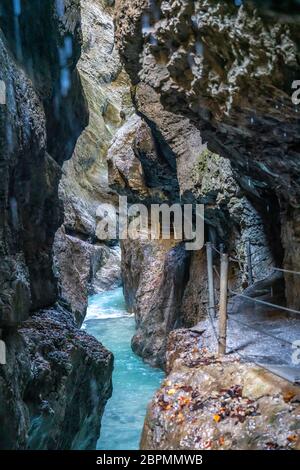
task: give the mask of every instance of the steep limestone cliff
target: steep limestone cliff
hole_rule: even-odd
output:
[[[0,416],[1,420],[0,449],[23,449],[28,447],[52,449],[77,447],[80,431],[83,437],[82,447],[93,448],[99,434],[99,417],[111,392],[112,355],[88,336],[79,332],[70,313],[58,306],[53,307],[57,299],[57,286],[53,270],[52,249],[55,233],[62,221],[61,205],[58,198],[58,188],[63,161],[71,157],[77,139],[88,121],[88,111],[76,65],[81,49],[81,22],[79,1],[51,2],[32,1],[19,3],[4,0],[1,4],[0,57],[0,78],[5,84],[5,103],[0,105],[0,195],[0,326],[7,353],[7,364],[0,366]]]
[[[279,294],[283,286],[282,279],[271,271],[275,265],[299,272],[299,133],[300,129],[299,110],[292,102],[292,83],[300,76],[299,43],[299,2],[283,2],[188,0],[117,0],[115,17],[117,45],[125,67],[131,79],[136,110],[143,122],[148,125],[159,149],[173,166],[181,202],[201,202],[205,204],[206,239],[216,244],[224,243],[226,251],[238,259],[239,265],[230,265],[229,283],[236,288],[247,288],[248,272],[245,249],[246,241],[251,240],[255,280],[264,280],[245,291],[254,297],[265,286],[272,295]],[[141,444],[143,449],[278,449],[299,448],[299,434],[297,427],[299,387],[293,387],[252,364],[241,363],[234,355],[221,359],[211,354],[212,338],[207,339],[204,322],[199,323],[196,330],[178,329],[178,326],[191,326],[206,317],[207,298],[206,260],[204,251],[191,253],[187,270],[187,278],[179,304],[173,305],[172,313],[179,312],[170,329],[161,328],[172,314],[157,304],[155,293],[143,291],[144,280],[154,273],[155,260],[147,264],[147,250],[141,254],[139,242],[137,247],[125,245],[125,268],[133,272],[124,281],[133,297],[138,320],[137,344],[164,344],[165,366],[169,375],[149,407]],[[299,277],[287,274],[285,279],[287,305],[300,310]],[[147,184],[146,168],[149,161],[133,140],[134,156],[139,159],[145,188]],[[154,346],[138,352],[155,362],[158,350]],[[171,295],[167,277],[158,274],[159,286],[166,286],[166,294]],[[130,267],[136,256],[142,269]],[[157,256],[161,272],[165,259]],[[141,307],[148,314],[143,318],[139,312]],[[270,287],[275,284],[279,290],[275,293]],[[173,202],[178,201],[178,194],[174,192]],[[255,310],[248,306],[250,315]]]
[[[114,45],[113,7],[105,0],[87,0],[82,3],[82,25],[83,39],[82,54],[78,63],[78,69],[87,99],[90,117],[89,124],[79,138],[71,160],[65,162],[60,187],[60,196],[64,206],[64,223],[57,234],[54,248],[56,263],[60,278],[61,296],[73,311],[78,322],[82,322],[85,315],[88,295],[121,284],[120,253],[118,246],[109,246],[97,236],[97,221],[100,220],[97,211],[99,204],[104,203],[117,204],[117,195],[109,186],[106,156],[115,134],[133,112],[129,80],[122,67],[118,52]]]
[[[272,268],[280,257],[281,244],[278,233],[279,207],[270,190],[266,193],[266,182],[260,184],[261,194],[251,190],[252,182],[247,178],[247,189],[233,159],[213,142],[218,139],[218,132],[209,134],[205,124],[201,128],[202,116],[196,109],[195,116],[187,111],[189,97],[195,100],[201,83],[201,67],[209,68],[209,47],[213,48],[213,41],[207,39],[207,52],[200,47],[196,25],[192,13],[199,8],[199,17],[219,27],[224,19],[224,31],[241,28],[239,16],[250,15],[247,7],[244,12],[233,5],[217,5],[206,2],[129,2],[118,0],[115,14],[116,41],[122,59],[133,85],[133,99],[138,117],[133,118],[119,132],[108,154],[110,183],[119,192],[128,196],[132,202],[205,203],[206,240],[210,239],[216,245],[223,243],[227,252],[231,253],[240,263],[230,265],[230,287],[246,287],[248,283],[248,269],[246,252],[247,240],[251,241],[255,281],[271,275]],[[139,342],[157,336],[161,342],[163,334],[165,349],[167,334],[162,325],[168,323],[167,318],[153,297],[143,298],[140,289],[149,274],[152,264],[146,255],[141,255],[141,243],[124,244],[125,264],[135,271],[133,275],[125,274],[125,291],[130,292],[128,298],[136,293],[135,310],[137,316]],[[187,282],[179,301],[174,299],[177,313],[170,329],[176,325],[191,326],[206,316],[207,304],[206,254],[190,253],[187,271]],[[230,46],[230,40],[216,37],[215,46],[222,45],[218,55],[228,57],[223,49]],[[215,108],[218,98],[212,97],[210,115],[225,125],[227,117],[222,120]],[[214,90],[212,72],[208,71],[202,80]],[[149,327],[147,318],[154,315],[158,319],[155,327]],[[167,297],[171,296],[166,278],[161,282],[165,287]],[[136,339],[133,346],[150,361],[149,353],[143,354],[143,348],[136,348]],[[141,305],[145,308],[152,314],[140,316]],[[235,29],[226,21],[227,17],[237,22]],[[271,215],[269,224],[263,224],[267,213]],[[138,259],[137,267],[132,267],[131,259]],[[155,346],[150,360],[155,363]],[[186,93],[185,104],[180,86]],[[239,133],[237,124],[232,132]],[[214,283],[218,285],[217,275]],[[161,357],[157,363],[162,364]]]
[[[135,313],[137,329],[132,341],[133,350],[153,365],[164,368],[165,360],[166,339],[169,332],[175,328],[184,325],[184,314],[181,307],[185,287],[188,280],[189,256],[183,245],[173,240],[142,241],[132,240],[125,240],[122,244],[122,269],[125,298],[130,310]]]
[[[292,84],[299,76],[299,7],[293,1],[288,9],[273,2],[260,2],[244,1],[240,7],[230,1],[216,2],[208,0],[191,2],[187,0],[129,2],[125,0],[119,0],[116,14],[117,42],[120,52],[133,83],[140,87],[150,87],[158,93],[162,106],[167,110],[186,117],[200,130],[202,139],[206,142],[211,150],[231,161],[233,172],[241,188],[255,206],[264,221],[270,247],[277,263],[296,271],[299,264],[299,247],[297,229],[299,197],[299,110],[292,103]],[[299,278],[286,275],[286,296],[290,306],[299,308]]]
[[[1,418],[0,449],[46,449],[51,450],[64,449],[95,449],[100,430],[100,423],[106,402],[112,392],[111,379],[113,364],[112,355],[93,338],[77,328],[71,313],[58,305],[53,308],[38,312],[25,322],[16,330],[5,330],[3,338],[7,346],[7,365],[1,366],[0,383],[0,414]]]

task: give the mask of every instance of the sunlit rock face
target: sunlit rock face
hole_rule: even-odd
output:
[[[24,449],[29,447],[37,449],[93,448],[99,435],[100,420],[105,403],[111,393],[112,356],[98,343],[79,331],[70,312],[54,304],[57,300],[57,285],[53,269],[52,247],[56,231],[62,222],[62,208],[57,194],[63,161],[71,157],[78,136],[88,122],[88,112],[76,65],[81,47],[80,7],[78,1],[33,2],[3,1],[0,8],[0,79],[5,85],[5,99],[1,98],[0,113],[0,329],[6,346],[7,364],[0,366],[0,449]]]
[[[97,209],[100,203],[117,204],[118,196],[109,185],[107,155],[116,132],[133,113],[130,92],[130,81],[122,67],[118,52],[114,45],[113,9],[111,3],[104,0],[90,0],[81,2],[83,45],[78,67],[89,109],[89,124],[79,138],[71,160],[64,164],[63,175],[60,186],[60,197],[64,206],[64,226],[57,234],[54,250],[59,274],[62,297],[71,307],[76,317],[83,319],[86,311],[87,296],[104,288],[112,288],[121,283],[120,260],[116,255],[121,252],[115,247],[111,249],[98,237],[97,223],[100,219],[97,215]],[[105,281],[100,279],[102,267],[105,271],[106,277]],[[76,254],[84,261],[79,264]],[[70,255],[66,264],[66,252]],[[112,269],[106,269],[109,263]]]
[[[241,2],[241,7],[233,2],[216,2],[208,0],[191,2],[187,0],[129,2],[125,0],[118,0],[116,12],[116,35],[118,47],[132,81],[139,87],[150,87],[158,93],[161,104],[168,112],[183,115],[200,131],[203,141],[208,143],[209,149],[231,161],[233,173],[241,188],[257,209],[265,222],[265,228],[276,262],[297,271],[299,266],[297,226],[297,209],[299,201],[299,109],[292,102],[292,83],[299,78],[299,16],[282,10],[273,2]],[[287,278],[287,299],[290,304],[299,307],[299,280]]]

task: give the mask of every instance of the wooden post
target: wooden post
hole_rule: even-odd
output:
[[[208,301],[209,299],[208,305],[209,311],[212,316],[215,316],[215,308],[214,293],[214,289],[213,268],[213,261],[212,246],[211,242],[207,242],[206,244],[207,254],[207,262],[208,284]]]
[[[226,354],[226,347],[227,325],[227,302],[228,280],[228,254],[222,254],[221,257],[220,283],[220,296],[219,319],[219,331],[218,354],[222,355]]]
[[[252,263],[251,256],[251,244],[249,239],[247,242],[247,256],[248,274],[248,279],[249,285],[252,285],[253,283]]]

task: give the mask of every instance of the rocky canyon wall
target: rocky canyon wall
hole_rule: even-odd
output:
[[[0,78],[5,86],[5,102],[0,105],[0,172],[1,176],[0,191],[0,326],[6,347],[6,364],[0,366],[0,448],[7,449],[37,448],[42,449],[77,448],[94,448],[99,434],[99,418],[111,393],[112,355],[93,339],[78,330],[70,312],[56,304],[58,290],[53,268],[52,248],[56,230],[62,222],[62,208],[57,194],[63,162],[71,157],[78,137],[88,122],[88,110],[76,64],[80,56],[82,41],[80,7],[79,1],[27,2],[1,1],[0,16]]]
[[[85,315],[88,295],[121,285],[120,257],[121,253],[117,241],[103,241],[97,231],[97,223],[101,220],[102,214],[99,205],[105,203],[117,205],[119,195],[109,186],[107,162],[107,155],[114,137],[118,130],[133,113],[133,107],[131,99],[129,78],[123,69],[118,52],[114,45],[113,7],[107,0],[89,0],[82,2],[82,26],[83,40],[82,53],[78,64],[78,68],[88,105],[90,117],[89,124],[80,137],[75,148],[72,159],[64,163],[59,193],[64,206],[64,223],[57,233],[54,250],[60,281],[61,297],[73,312],[78,322],[81,323]]]
[[[108,154],[110,185],[120,193],[126,194],[132,202],[158,202],[205,203],[206,238],[218,246],[222,243],[227,250],[240,264],[230,263],[230,287],[244,287],[248,286],[247,243],[250,239],[255,281],[268,277],[276,264],[282,262],[284,237],[280,233],[281,204],[270,184],[271,176],[264,178],[264,171],[273,173],[266,163],[254,163],[261,151],[255,131],[260,127],[262,139],[268,147],[262,121],[265,115],[255,97],[259,95],[259,84],[266,80],[258,74],[273,80],[273,70],[280,67],[276,54],[270,61],[274,68],[269,67],[267,58],[259,57],[262,46],[251,39],[255,27],[262,30],[266,41],[277,41],[280,31],[286,31],[289,47],[285,48],[289,63],[296,65],[296,52],[292,25],[290,31],[266,18],[260,18],[249,6],[238,8],[229,2],[150,1],[134,2],[117,0],[115,13],[116,43],[125,67],[131,79],[133,100],[137,116],[128,121],[118,133]],[[183,258],[180,273],[185,272],[185,281],[182,285],[179,275],[180,290],[171,291],[165,266],[174,247],[171,242],[168,251],[162,243],[158,254],[159,243],[147,244],[125,242],[123,246],[123,267],[125,292],[129,304],[136,313],[138,330],[133,342],[134,349],[153,363],[161,365],[165,349],[168,332],[179,326],[193,326],[207,314],[207,286],[205,253],[190,252]],[[143,285],[151,274],[161,287],[159,299],[168,298],[170,302],[159,301],[144,290]],[[243,84],[244,75],[253,76],[253,83]],[[237,96],[247,92],[253,101],[249,109],[246,96]],[[243,58],[243,48],[252,57],[250,62]],[[282,108],[276,114],[290,123],[290,117],[284,118]],[[228,64],[221,66],[221,57],[228,58]],[[269,150],[263,149],[266,155],[274,146],[271,137]],[[153,252],[157,253],[156,263],[152,263]],[[286,98],[288,108],[293,112],[291,102]],[[295,134],[298,123],[292,119]],[[261,85],[263,97],[266,92],[265,85]],[[275,88],[269,85],[275,99]],[[173,310],[170,318],[170,304]],[[159,346],[155,348],[157,338]]]
[[[143,199],[205,203],[205,238],[217,245],[223,243],[226,251],[239,261],[229,266],[229,285],[240,289],[248,286],[248,270],[245,247],[249,239],[253,255],[254,281],[264,280],[254,285],[253,290],[278,284],[281,290],[283,284],[274,266],[299,271],[298,209],[299,203],[299,108],[292,103],[293,81],[299,79],[299,5],[295,2],[222,1],[154,0],[117,0],[115,17],[116,41],[124,65],[131,79],[134,105],[141,122],[139,129],[148,127],[147,146],[141,144],[140,131],[124,133],[128,157],[116,150],[110,159],[112,181],[135,200]],[[179,257],[180,240],[165,247],[161,242],[123,242],[123,268],[127,301],[136,314],[138,330],[132,344],[135,350],[153,364],[166,367],[168,375],[149,406],[141,443],[141,449],[299,449],[299,435],[291,433],[299,412],[297,388],[256,366],[243,362],[234,353],[221,358],[211,353],[213,338],[207,339],[204,321],[195,328],[187,329],[206,317],[207,308],[206,256],[204,250]],[[299,309],[299,277],[287,274],[285,278],[285,295],[288,306]],[[162,160],[169,170],[162,182],[154,178]],[[213,264],[218,265],[219,259],[217,255]],[[169,261],[176,258],[176,266]]]
[[[199,130],[203,141],[207,143],[210,150],[230,160],[233,174],[243,192],[258,211],[263,221],[269,246],[277,264],[296,271],[299,265],[297,228],[299,197],[299,125],[298,109],[291,100],[293,81],[299,78],[299,16],[296,3],[292,2],[289,8],[270,2],[257,2],[247,1],[238,6],[231,2],[198,1],[192,2],[187,0],[130,2],[119,0],[116,15],[117,43],[126,68],[136,89],[151,88],[159,97],[161,106],[168,112],[183,116]],[[299,278],[287,275],[286,280],[286,296],[289,306],[299,308]]]

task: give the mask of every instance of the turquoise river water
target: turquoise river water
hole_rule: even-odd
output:
[[[115,359],[115,366],[113,376],[113,396],[107,403],[102,421],[101,436],[98,442],[97,449],[102,450],[134,450],[138,448],[147,406],[163,378],[163,372],[146,364],[131,351],[131,340],[135,330],[135,321],[133,316],[128,314],[125,306],[122,288],[118,288],[111,291],[101,293],[90,297],[87,316],[83,327],[89,333],[96,337],[108,349],[113,352]]]

